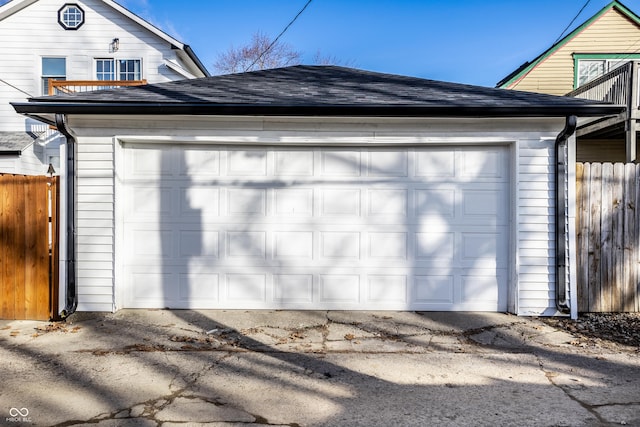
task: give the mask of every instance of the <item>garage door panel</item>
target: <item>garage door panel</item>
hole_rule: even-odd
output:
[[[399,150],[377,150],[368,152],[367,176],[372,177],[408,177],[408,152],[405,150]]]
[[[278,303],[289,304],[310,304],[314,302],[314,275],[305,273],[297,274],[273,274],[274,301]]]
[[[356,304],[360,302],[361,286],[361,276],[358,274],[321,274],[319,279],[319,291],[320,297],[319,299],[321,303],[339,303]]]
[[[220,232],[216,231],[196,230],[181,230],[179,233],[179,257],[188,259],[196,257],[205,257],[208,259],[216,259],[220,257]]]
[[[399,260],[408,260],[408,233],[404,232],[381,232],[375,233],[368,233],[368,250],[369,258],[374,259],[386,260],[390,259]]]
[[[332,262],[351,261],[360,260],[361,248],[360,242],[361,240],[361,233],[357,232],[320,232],[320,258],[332,259]]]
[[[442,190],[436,189],[415,189],[415,213],[416,217],[426,219],[425,216],[436,216],[449,219],[454,218],[456,207],[455,190],[451,189]]]
[[[231,216],[240,215],[265,216],[266,214],[267,190],[263,188],[242,188],[238,189],[226,189],[227,199],[227,214]]]
[[[361,188],[322,188],[320,191],[320,215],[327,217],[335,216],[342,217],[352,217],[359,218],[361,215]]]
[[[408,279],[407,275],[397,274],[368,274],[366,281],[367,285],[366,302],[376,305],[383,305],[392,302],[397,304],[406,306],[409,300],[408,295],[407,281]]]
[[[434,180],[450,180],[455,177],[455,162],[456,152],[448,148],[437,148],[427,151],[418,151],[415,155],[415,175],[424,178],[430,178]]]
[[[273,256],[275,260],[281,260],[299,262],[303,260],[309,262],[313,260],[314,234],[312,231],[274,231]]]
[[[432,261],[444,262],[449,264],[453,262],[455,251],[455,232],[450,232],[446,233],[440,232],[419,232],[415,234],[415,257],[420,263]]]
[[[173,173],[171,147],[165,146],[159,146],[141,144],[131,147],[125,167],[125,172],[127,177],[133,179],[145,179],[161,177],[170,177]]]
[[[129,189],[125,204],[126,208],[125,215],[142,218],[156,218],[160,215],[164,217],[172,216],[173,212],[173,192],[170,187],[166,187],[154,185],[138,185],[134,184]]]
[[[468,189],[461,192],[462,199],[461,208],[461,214],[465,217],[477,216],[488,217],[500,223],[504,223],[506,219],[504,216],[504,194],[498,190],[486,190]]]
[[[179,166],[178,173],[182,176],[191,179],[208,179],[219,176],[221,171],[220,164],[220,150],[206,147],[191,146],[186,148],[180,154],[180,150],[173,151],[180,161],[176,162]]]
[[[368,190],[368,216],[385,216],[390,215],[396,217],[406,217],[408,210],[408,197],[409,191],[405,189],[391,189],[387,190],[381,189]]]
[[[275,176],[314,176],[314,153],[311,151],[305,151],[299,150],[297,151],[275,151],[274,156],[275,168],[274,172]]]
[[[214,273],[186,272],[178,274],[179,282],[179,293],[178,297],[180,301],[188,306],[191,301],[205,302],[210,303],[215,303],[219,302],[220,285],[219,284],[220,278],[219,274]]]
[[[489,179],[493,180],[498,179],[503,181],[507,180],[508,167],[506,167],[507,159],[505,150],[499,147],[484,148],[480,147],[473,147],[458,153],[459,167],[456,174],[463,179]]]
[[[273,192],[274,196],[274,212],[277,217],[294,218],[298,218],[300,217],[307,218],[312,216],[314,211],[314,190],[310,188],[304,188],[288,189],[275,189]]]
[[[262,304],[266,303],[267,289],[267,274],[256,274],[234,273],[226,274],[226,300],[235,303],[244,303],[253,304],[258,303]]]
[[[508,256],[508,158],[504,147],[376,148],[270,148],[203,146],[168,147],[139,144],[125,147],[124,226],[125,255],[123,262],[126,307],[229,308],[390,309],[424,309],[457,310],[483,307],[488,310],[505,309]],[[498,171],[484,170],[486,165],[503,169]]]
[[[226,233],[226,257],[231,258],[250,260],[254,259],[265,260],[267,256],[267,233],[263,231],[230,231]]]
[[[321,160],[320,171],[320,176],[326,177],[330,179],[334,179],[337,177],[357,177],[361,175],[361,152],[358,150],[322,150],[320,153]]]
[[[239,149],[237,150],[227,150],[224,155],[226,158],[226,175],[232,177],[252,177],[267,176],[267,151],[254,149],[245,150]]]
[[[183,185],[177,190],[180,196],[180,209],[179,213],[181,217],[188,215],[195,215],[201,218],[217,218],[220,214],[220,189],[209,185],[192,185],[187,186]]]
[[[454,303],[454,287],[455,279],[453,275],[420,274],[415,276],[414,283],[414,290],[413,301],[417,304],[450,304]]]

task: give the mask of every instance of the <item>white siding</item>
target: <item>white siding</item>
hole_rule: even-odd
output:
[[[116,169],[121,165],[117,160],[123,150],[112,142],[115,135],[127,135],[121,139],[131,142],[147,140],[170,142],[214,142],[264,144],[284,143],[302,145],[323,143],[342,144],[390,144],[399,143],[422,144],[508,144],[511,148],[514,174],[512,180],[513,208],[511,222],[511,230],[513,253],[510,260],[509,305],[519,315],[548,315],[556,313],[554,306],[554,228],[553,151],[554,141],[564,124],[562,119],[540,120],[407,120],[403,121],[363,119],[354,124],[347,120],[294,120],[283,122],[279,119],[259,120],[228,118],[222,121],[183,118],[179,119],[163,118],[162,122],[121,117],[107,120],[87,119],[71,121],[72,128],[79,133],[78,234],[79,238],[78,263],[80,310],[110,310],[114,308],[113,301],[119,301],[120,264],[116,250],[122,246],[116,211],[119,201],[117,194],[121,170],[114,174],[114,160]]]
[[[77,173],[78,180],[77,195],[77,242],[78,246],[77,267],[79,306],[79,311],[113,311],[114,231],[114,188],[113,181],[114,173],[113,144],[110,138],[85,138],[77,147],[78,168]]]
[[[15,113],[9,102],[24,102],[30,96],[42,96],[41,77],[41,57],[66,57],[67,80],[95,80],[94,58],[142,59],[143,77],[151,83],[157,83],[185,78],[164,65],[165,59],[184,64],[169,43],[124,16],[99,0],[74,1],[85,11],[85,24],[76,31],[65,31],[58,23],[58,11],[64,3],[58,0],[40,0],[0,21],[0,38],[2,42],[2,79],[15,87],[0,83],[0,130],[13,131],[29,130],[29,122],[25,117]],[[119,51],[110,53],[109,43],[115,38],[120,38]]]
[[[517,222],[519,231],[518,249],[519,257],[519,272],[518,313],[524,315],[554,314],[555,295],[554,291],[555,275],[555,236],[554,213],[555,199],[553,157],[554,140],[524,140],[519,143],[518,175],[519,185]]]
[[[13,174],[18,173],[19,157],[18,155],[0,155],[0,173]]]

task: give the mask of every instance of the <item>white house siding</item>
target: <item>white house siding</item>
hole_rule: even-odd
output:
[[[107,120],[71,118],[70,125],[78,134],[78,280],[80,300],[79,310],[111,310],[119,308],[120,262],[116,250],[124,244],[118,228],[118,190],[121,176],[112,172],[121,162],[122,151],[117,140],[132,142],[195,143],[289,144],[304,145],[320,141],[333,144],[504,144],[510,146],[512,176],[511,249],[508,309],[520,315],[548,315],[554,313],[554,245],[553,206],[554,202],[552,158],[554,141],[564,124],[562,119],[539,120],[529,119],[491,120],[404,120],[362,119],[352,123],[349,119],[297,119],[237,119],[211,120],[165,117],[157,121],[118,117]]]
[[[0,173],[13,174],[17,174],[19,165],[19,157],[16,155],[0,155]]]
[[[1,78],[15,87],[0,82],[0,131],[20,131],[29,130],[29,120],[14,111],[8,102],[24,102],[29,96],[42,96],[41,77],[41,57],[66,57],[67,80],[95,80],[94,58],[142,59],[143,77],[150,83],[158,83],[185,78],[164,65],[164,60],[170,60],[183,64],[169,43],[97,0],[71,1],[85,10],[85,24],[77,31],[66,31],[58,23],[58,11],[65,2],[60,0],[40,0],[0,21],[0,38],[3,42],[1,50],[3,58]],[[111,53],[109,45],[114,38],[120,38],[119,51]]]
[[[77,146],[78,176],[77,187],[77,267],[79,306],[79,311],[113,311],[114,248],[114,153],[112,140],[103,138],[85,138]]]
[[[10,173],[28,175],[42,175],[46,173],[47,167],[43,165],[40,159],[44,157],[45,151],[43,146],[34,143],[24,148],[21,154],[16,154],[6,155],[0,154],[0,173]]]
[[[555,218],[554,210],[555,200],[553,156],[555,140],[524,140],[520,142],[518,165],[519,196],[517,221],[519,232],[518,250],[519,254],[519,289],[518,308],[519,314],[527,315],[554,314],[555,296],[552,286],[555,282]]]

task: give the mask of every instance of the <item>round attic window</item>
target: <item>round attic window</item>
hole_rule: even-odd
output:
[[[77,30],[83,25],[84,21],[84,11],[79,5],[75,4],[65,4],[58,12],[58,21],[61,26],[66,30]]]

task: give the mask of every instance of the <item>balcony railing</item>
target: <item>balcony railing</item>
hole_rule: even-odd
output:
[[[147,80],[122,80],[118,81],[114,80],[105,81],[91,80],[61,80],[49,79],[48,95],[69,94],[69,93],[84,92],[107,89],[124,86],[138,86],[147,84]]]
[[[634,78],[634,62],[627,62],[627,63],[579,87],[566,95],[566,96],[599,101],[609,102],[618,105],[624,105],[631,107],[630,103],[633,91],[638,91],[637,78]]]

